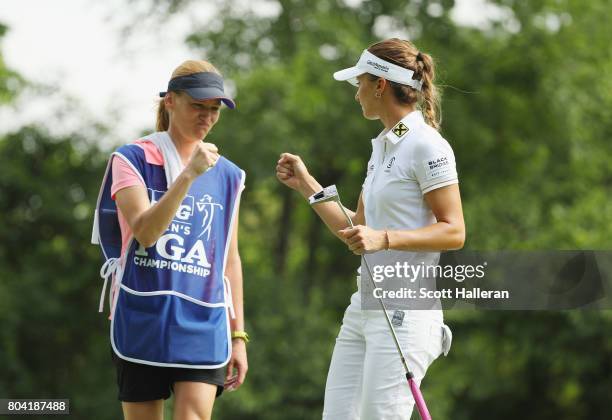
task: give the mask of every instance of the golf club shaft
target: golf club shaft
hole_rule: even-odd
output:
[[[383,298],[377,298],[380,304],[386,319],[388,325],[391,331],[395,345],[400,356],[401,361],[406,373],[409,378],[413,377],[412,373],[408,367],[396,333],[388,314],[387,309],[382,299]],[[341,203],[340,201],[337,202],[345,216],[348,223],[351,228],[355,227],[354,226],[352,220]],[[370,277],[373,286],[376,287],[373,277],[372,271],[366,259],[365,255],[361,255]]]
[[[387,309],[382,299],[383,298],[377,298],[380,304],[386,319],[388,325],[391,331],[394,342],[398,352],[400,356],[401,361],[404,368],[409,378],[413,377],[412,373],[409,369],[402,350],[400,346],[398,338],[394,328],[387,312]],[[370,267],[364,254],[362,257],[367,270],[370,276],[371,281],[374,287],[376,287],[372,277],[372,271]]]

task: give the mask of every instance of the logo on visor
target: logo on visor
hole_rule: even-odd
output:
[[[389,72],[389,67],[372,61],[368,59],[367,64],[381,71],[385,72]]]
[[[395,126],[392,131],[397,137],[402,137],[405,133],[409,131],[408,127],[407,127],[401,122]]]

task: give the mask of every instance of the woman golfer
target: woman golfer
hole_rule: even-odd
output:
[[[166,92],[161,92],[157,120],[157,132],[117,149],[111,157],[99,196],[93,239],[100,243],[106,260],[101,273],[106,280],[112,279],[110,290],[112,356],[117,369],[118,395],[126,419],[163,419],[163,401],[175,392],[174,419],[210,419],[215,398],[225,389],[236,389],[243,383],[247,370],[246,344],[248,337],[244,331],[242,297],[242,276],[237,234],[239,198],[244,186],[244,172],[229,160],[221,156],[216,146],[202,141],[218,121],[222,103],[233,109],[235,103],[224,93],[222,76],[207,61],[186,61],[174,71]]]
[[[383,250],[403,251],[414,264],[436,265],[439,258],[439,251],[462,248],[464,241],[465,231],[453,151],[445,139],[438,134],[439,121],[436,109],[438,105],[432,57],[419,51],[411,42],[398,39],[389,39],[370,46],[362,55],[355,66],[335,73],[334,79],[348,81],[358,87],[355,98],[361,106],[365,119],[379,119],[385,128],[372,142],[373,149],[356,212],[348,211],[355,227],[349,228],[345,217],[336,203],[328,202],[312,206],[332,232],[345,242],[350,251],[360,255]],[[401,362],[385,317],[379,310],[362,310],[360,291],[352,295],[336,342],[326,384],[323,418],[331,420],[375,420],[410,419],[414,403]],[[443,323],[443,316],[438,302],[434,309],[422,310],[389,311],[403,351],[417,383],[421,381],[431,363],[442,353],[447,354],[452,339],[450,331]],[[277,166],[277,177],[282,183],[308,197],[322,188],[299,157],[283,152]]]

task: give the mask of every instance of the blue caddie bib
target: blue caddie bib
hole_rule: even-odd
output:
[[[115,203],[110,194],[112,182],[112,159],[122,158],[142,177],[152,204],[160,200],[168,188],[164,167],[146,162],[144,150],[135,143],[119,147],[111,156],[99,196],[96,214],[97,237],[106,260],[105,267],[113,266],[115,297],[112,304],[110,337],[113,349],[118,356],[128,361],[158,366],[196,368],[217,368],[227,364],[231,354],[231,344],[228,311],[231,307],[229,284],[224,277],[225,265],[231,237],[231,231],[246,173],[222,156],[214,167],[196,179],[181,204],[167,230],[152,247],[144,248],[132,237],[124,255],[120,255],[121,237]]]

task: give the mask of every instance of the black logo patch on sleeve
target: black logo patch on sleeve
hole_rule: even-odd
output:
[[[425,168],[425,173],[426,179],[431,180],[448,175],[453,167],[454,166],[447,156],[441,154],[440,156],[422,161]]]

